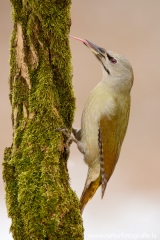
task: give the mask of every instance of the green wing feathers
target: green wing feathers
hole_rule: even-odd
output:
[[[117,131],[117,123],[116,118],[110,120],[105,116],[100,119],[99,136],[99,153],[100,167],[102,183],[102,197],[103,197],[106,187],[107,183],[109,180],[113,172],[118,159],[121,145],[121,142],[119,138],[116,133]]]

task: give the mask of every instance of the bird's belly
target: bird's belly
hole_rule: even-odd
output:
[[[95,117],[93,118],[90,114],[90,117],[88,117],[89,115],[85,118],[85,124],[82,124],[82,137],[81,142],[83,143],[85,150],[84,159],[87,164],[90,165],[96,161],[99,161],[99,156],[98,139],[98,133],[99,129],[98,128],[98,124],[95,122],[97,121]]]
[[[107,100],[105,95],[98,91],[99,88],[95,89],[94,89],[89,97],[88,101],[87,101],[82,115],[81,126],[81,132],[82,130],[81,137],[82,135],[81,142],[82,142],[85,149],[84,159],[87,164],[90,165],[96,161],[99,161],[99,152],[98,141],[99,125],[99,121],[101,116],[106,110]],[[101,100],[99,95],[103,95],[103,100],[102,98]]]

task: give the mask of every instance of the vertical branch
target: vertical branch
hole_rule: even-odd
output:
[[[68,39],[68,35],[70,26],[70,0],[58,0],[54,1],[40,0],[11,0],[13,11],[14,29],[12,35],[11,45],[10,98],[12,106],[13,140],[11,148],[6,148],[5,152],[3,177],[6,184],[6,198],[8,213],[12,220],[12,224],[11,229],[13,237],[18,240],[23,239],[83,239],[83,229],[81,216],[79,208],[79,201],[69,185],[69,178],[66,164],[68,156],[65,151],[65,140],[62,134],[54,129],[64,126],[71,130],[74,115],[75,103],[75,99],[72,86],[72,79],[71,56]]]

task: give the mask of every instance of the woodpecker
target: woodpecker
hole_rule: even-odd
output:
[[[128,124],[130,109],[130,93],[133,83],[134,76],[132,68],[128,60],[121,55],[111,51],[108,51],[92,43],[93,42],[70,36],[82,42],[93,52],[101,66],[103,74],[102,79],[90,94],[84,108],[81,120],[81,129],[71,129],[74,137],[70,137],[70,141],[76,142],[78,148],[84,155],[84,160],[88,166],[88,172],[87,177],[80,201],[81,203],[81,213],[83,210],[88,201],[92,198],[99,186],[101,185],[102,198],[103,198],[107,184],[114,170],[119,157],[121,148],[126,132]]]

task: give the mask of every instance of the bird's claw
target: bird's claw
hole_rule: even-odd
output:
[[[72,137],[71,136],[71,135],[68,130],[67,128],[57,128],[54,130],[60,131],[68,138]]]
[[[60,131],[64,134],[63,135],[67,137],[66,146],[66,151],[68,155],[70,151],[70,148],[69,148],[72,142],[73,142],[73,138],[69,132],[67,128],[58,128],[54,130]]]

